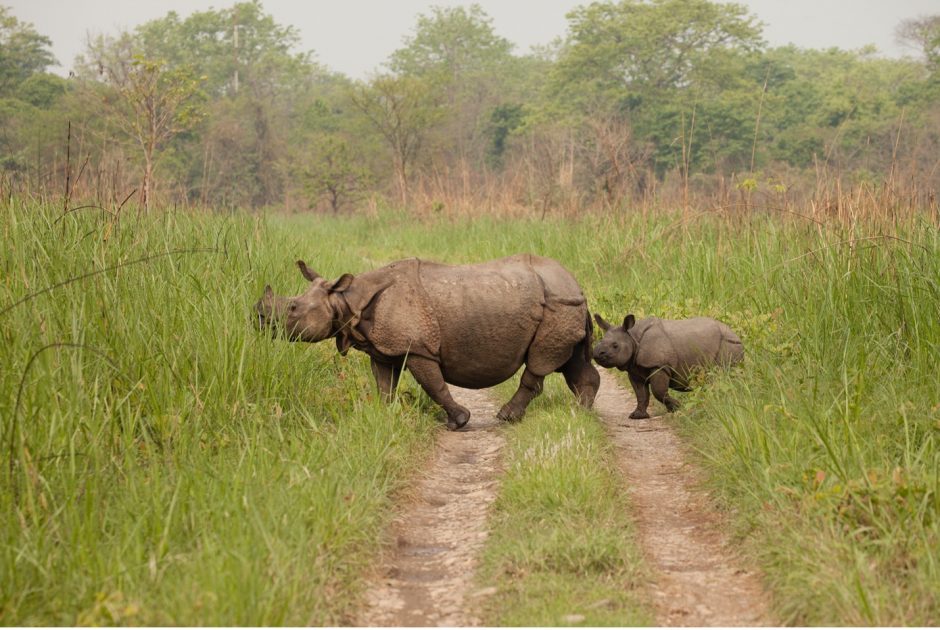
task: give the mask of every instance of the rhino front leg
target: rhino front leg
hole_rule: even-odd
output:
[[[645,379],[629,374],[630,381],[637,399],[637,405],[633,412],[628,416],[632,419],[647,419],[650,417],[647,411],[649,400],[649,387]]]
[[[528,404],[537,396],[541,393],[544,379],[544,376],[535,375],[527,366],[521,378],[519,387],[513,396],[500,410],[497,415],[497,419],[504,421],[511,422],[520,420],[524,415]]]
[[[452,398],[438,363],[426,358],[414,356],[408,356],[407,367],[419,384],[434,402],[438,404],[444,409],[448,416],[447,425],[448,429],[453,430],[460,429],[468,423],[470,416],[469,410],[459,404]]]
[[[398,385],[402,369],[401,365],[395,365],[377,362],[375,359],[371,359],[371,367],[379,393],[386,402],[390,402],[393,398]]]
[[[669,396],[668,392],[670,380],[670,376],[666,370],[660,369],[653,374],[649,379],[650,387],[655,398],[666,406],[668,411],[672,412],[678,409],[680,405],[677,400]]]

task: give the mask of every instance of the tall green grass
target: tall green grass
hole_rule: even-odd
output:
[[[735,216],[730,221],[718,216],[696,217],[692,222],[643,227],[626,221],[620,258],[598,276],[587,276],[596,308],[616,322],[628,312],[665,317],[709,315],[723,319],[743,336],[747,356],[744,364],[730,373],[713,375],[702,388],[683,398],[687,408],[674,419],[699,454],[718,496],[736,516],[739,536],[764,568],[782,621],[810,625],[936,625],[940,620],[940,447],[940,238],[937,227],[925,222],[903,225],[885,235],[864,224],[822,226],[761,216]],[[641,250],[627,244],[642,241]]]
[[[926,222],[896,226],[886,234],[864,224],[827,226],[766,214],[625,214],[576,220],[414,219],[404,214],[346,217],[206,217],[169,213],[115,223],[95,209],[69,214],[14,200],[0,208],[0,308],[88,270],[122,266],[42,293],[0,314],[0,414],[3,432],[0,478],[0,621],[7,623],[163,623],[230,624],[339,623],[356,603],[358,575],[374,553],[392,493],[421,455],[439,414],[422,395],[407,397],[389,410],[375,402],[367,361],[360,353],[341,360],[330,345],[299,346],[273,341],[251,329],[248,310],[267,281],[280,293],[296,292],[305,284],[291,264],[301,256],[326,277],[369,269],[406,255],[466,263],[526,251],[558,258],[580,279],[593,309],[614,322],[627,313],[679,317],[703,314],[723,319],[744,337],[748,357],[739,369],[709,376],[703,387],[679,397],[686,405],[673,419],[699,454],[712,487],[734,516],[738,537],[764,568],[781,620],[807,624],[938,624],[940,385],[940,235]],[[587,415],[570,416],[570,394],[540,399],[523,423],[507,430],[513,462],[530,448],[548,448],[580,435],[575,452],[600,453],[596,466],[586,457],[570,476],[580,484],[552,489],[550,468],[510,467],[492,538],[538,578],[517,581],[508,602],[525,602],[533,592],[546,599],[575,588],[538,567],[580,543],[563,537],[583,524],[590,496],[616,482]],[[559,537],[534,550],[538,538],[514,540],[501,516],[517,509],[527,523],[549,523]],[[568,516],[552,521],[558,504],[534,499],[547,493],[570,498]],[[592,518],[616,527],[619,516],[594,505]],[[130,265],[138,258],[194,248],[215,250],[166,255]],[[501,623],[535,623],[533,618],[494,616]],[[592,573],[629,582],[628,572]]]
[[[325,273],[361,264],[345,256],[341,238],[331,231],[270,229],[265,219],[202,217],[168,212],[140,220],[128,215],[117,224],[101,214],[75,212],[62,218],[51,208],[16,201],[0,208],[0,233],[3,237],[0,335],[0,415],[4,419],[0,482],[0,622],[7,624],[199,624],[244,625],[340,623],[355,600],[357,580],[376,549],[392,492],[404,481],[435,425],[432,414],[402,402],[389,408],[374,400],[371,373],[361,355],[341,361],[331,346],[292,345],[252,330],[249,310],[266,281],[289,293],[305,285],[291,262],[318,242],[317,262]],[[119,268],[69,283],[8,308],[23,297],[100,268]],[[149,256],[147,262],[119,266]]]

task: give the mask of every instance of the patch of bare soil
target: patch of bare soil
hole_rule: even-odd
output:
[[[487,536],[486,519],[489,506],[496,497],[501,469],[500,456],[504,443],[496,416],[498,407],[484,391],[463,389],[451,386],[452,396],[471,411],[471,421],[462,431],[441,433],[429,465],[416,476],[410,502],[394,521],[392,533],[397,544],[387,555],[366,590],[365,606],[354,622],[361,626],[472,626],[481,623],[476,613],[480,600],[488,595],[488,588],[473,593],[473,578],[478,556]]]
[[[688,461],[682,444],[665,417],[637,420],[628,418],[635,406],[635,398],[604,370],[599,368],[602,380],[594,408],[605,424],[617,452],[619,465],[626,478],[642,549],[653,574],[649,588],[655,608],[657,624],[664,626],[743,626],[774,625],[769,613],[768,597],[762,586],[760,574],[746,564],[729,546],[720,515],[712,508],[707,494],[699,489],[701,476]]]

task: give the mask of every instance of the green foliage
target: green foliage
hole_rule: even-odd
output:
[[[301,40],[295,27],[278,25],[270,15],[264,13],[261,1],[239,2],[225,9],[195,12],[183,20],[173,11],[163,18],[147,22],[135,30],[141,51],[147,56],[164,59],[174,66],[192,66],[197,74],[206,76],[206,92],[213,96],[233,95],[240,90],[248,90],[255,96],[272,96],[279,91],[295,89],[291,86],[304,84],[307,76],[317,70],[309,53],[293,53]]]
[[[500,166],[507,148],[509,135],[521,127],[525,116],[525,110],[523,106],[518,104],[502,104],[492,108],[487,132],[490,139],[487,151],[487,156],[491,164]]]
[[[226,207],[287,206],[310,196],[308,172],[322,170],[318,145],[324,136],[341,135],[370,177],[370,192],[421,205],[442,198],[449,207],[478,207],[499,199],[537,208],[615,207],[677,193],[728,191],[735,176],[760,171],[783,182],[796,198],[824,193],[836,179],[875,186],[906,181],[926,195],[938,182],[931,156],[940,152],[937,15],[904,20],[897,33],[919,53],[917,60],[878,58],[871,47],[853,51],[765,47],[758,20],[743,5],[709,0],[611,0],[586,4],[570,12],[566,36],[528,54],[517,54],[480,6],[436,7],[416,17],[414,30],[386,60],[386,73],[355,82],[318,64],[312,51],[301,51],[298,27],[278,24],[258,0],[183,15],[172,12],[123,32],[94,39],[75,65],[76,79],[60,80],[41,71],[52,63],[46,39],[2,9],[0,32],[0,97],[18,99],[43,111],[8,107],[3,117],[4,172],[18,190],[42,194],[61,187],[64,128],[75,127],[71,155],[86,156],[97,177],[79,182],[76,195],[119,199],[138,186],[140,172],[167,201]],[[134,58],[161,66],[162,89],[172,94],[187,85],[180,72],[200,81],[191,110],[177,117],[201,124],[181,124],[149,155],[118,141],[141,136],[126,127],[136,113],[126,106],[101,110],[100,102],[115,85],[114,69],[136,68],[141,76],[154,75]],[[26,146],[35,166],[27,177]]]
[[[49,109],[57,103],[60,97],[70,89],[66,80],[54,75],[46,73],[35,73],[21,83],[16,90],[16,97],[29,104],[42,109]]]
[[[355,201],[369,183],[369,174],[361,165],[361,160],[355,156],[347,140],[333,135],[322,137],[317,146],[317,154],[306,168],[306,184],[313,207],[325,199],[334,213],[338,212],[343,206]]]
[[[467,7],[432,7],[432,15],[419,15],[414,35],[406,39],[404,47],[395,51],[391,56],[389,65],[394,73],[418,76],[433,75],[449,89],[460,89],[460,83],[468,84],[485,72],[497,70],[499,65],[508,59],[513,45],[509,41],[495,34],[491,20],[477,3]]]
[[[317,265],[325,274],[362,265],[351,232],[242,216],[227,218],[170,213],[136,219],[90,208],[64,215],[54,208],[16,201],[0,205],[0,233],[18,245],[0,250],[0,266],[7,270],[0,285],[0,409],[3,461],[0,479],[0,619],[5,625],[339,625],[352,607],[388,516],[389,498],[422,457],[437,423],[423,402],[384,405],[372,394],[374,383],[365,355],[341,359],[332,347],[288,344],[251,328],[249,312],[266,281],[289,293],[303,284],[291,261],[317,241]],[[63,282],[108,267],[111,271]]]
[[[48,66],[55,65],[56,60],[48,49],[52,44],[49,38],[38,33],[31,24],[22,22],[12,15],[7,7],[0,6],[0,97],[10,96],[20,84],[34,74],[44,72]]]
[[[430,82],[421,78],[405,76],[378,75],[368,84],[355,85],[349,93],[350,100],[382,137],[391,154],[396,177],[396,182],[401,202],[406,205],[408,198],[408,184],[412,169],[429,130],[442,116],[439,98]]]

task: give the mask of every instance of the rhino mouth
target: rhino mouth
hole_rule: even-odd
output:
[[[606,354],[599,354],[595,353],[593,357],[595,362],[602,367],[607,368],[611,368],[616,366],[615,362]]]

